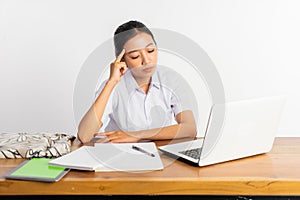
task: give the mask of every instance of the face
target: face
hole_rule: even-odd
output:
[[[153,74],[155,71],[157,60],[157,49],[155,44],[151,36],[146,33],[141,32],[143,33],[139,33],[135,36],[126,42],[124,46],[125,52],[126,52],[124,58],[128,68],[130,69],[133,75],[136,79],[141,79],[150,78]]]

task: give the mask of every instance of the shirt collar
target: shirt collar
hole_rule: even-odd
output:
[[[124,80],[127,88],[129,92],[135,91],[135,90],[139,88],[139,87],[132,74],[130,70],[127,70],[127,71],[124,76]]]
[[[158,70],[156,67],[154,74],[152,76],[151,80],[151,84],[149,85],[156,87],[158,89],[160,89],[160,84],[157,73],[158,73],[157,70]]]

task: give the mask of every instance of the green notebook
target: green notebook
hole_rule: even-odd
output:
[[[32,158],[31,160],[27,160],[22,163],[17,167],[4,176],[6,177],[4,178],[11,179],[28,180],[35,181],[52,182],[56,182],[60,180],[70,169],[66,168],[50,166],[47,164],[53,159],[45,158]]]

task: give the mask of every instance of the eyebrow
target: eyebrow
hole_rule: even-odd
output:
[[[136,50],[132,50],[127,53],[128,54],[134,53],[135,52],[139,50],[140,49],[134,49]],[[150,46],[155,44],[153,43],[149,43],[149,44],[144,47],[146,48]]]

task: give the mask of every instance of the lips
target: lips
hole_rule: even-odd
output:
[[[153,67],[146,67],[148,68],[144,68],[143,71],[146,72],[150,72],[155,68]]]
[[[151,72],[155,69],[155,65],[153,64],[147,64],[149,65],[144,65],[142,71],[147,73]]]

